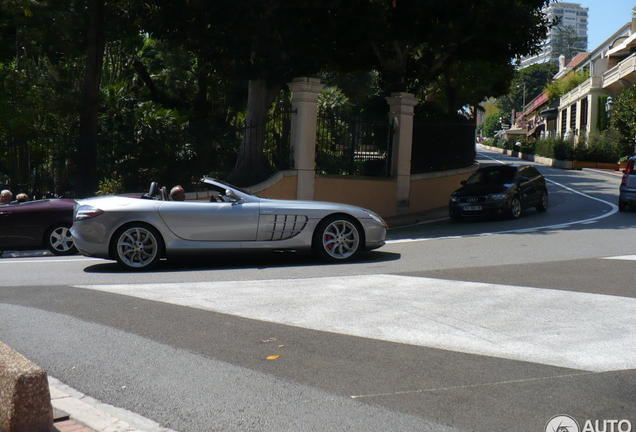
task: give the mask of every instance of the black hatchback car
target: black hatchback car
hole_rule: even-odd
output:
[[[541,212],[546,211],[548,207],[548,194],[545,178],[534,166],[513,164],[514,165],[500,165],[484,167],[477,170],[471,175],[469,179],[461,182],[463,186],[451,194],[449,205],[449,213],[452,221],[460,221],[467,217],[502,216],[513,218],[518,218],[523,210],[534,207]]]

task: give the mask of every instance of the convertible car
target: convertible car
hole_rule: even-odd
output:
[[[10,250],[47,249],[56,255],[69,255],[78,253],[70,233],[73,217],[73,212],[75,201],[71,199],[43,199],[25,202],[16,202],[0,205],[0,250]]]
[[[173,201],[164,187],[160,189],[156,182],[152,183],[148,192],[137,198],[119,196],[97,197],[76,201],[72,234],[76,246],[83,255],[114,260],[127,269],[148,269],[157,265],[160,259],[214,252],[275,250],[311,251],[324,260],[338,262],[354,258],[360,251],[376,249],[384,245],[387,226],[383,219],[371,211],[350,205],[322,202],[266,199],[253,195],[216,179],[206,177],[200,180],[203,192],[198,192],[199,200]]]

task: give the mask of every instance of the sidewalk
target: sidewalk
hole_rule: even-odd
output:
[[[132,412],[103,403],[85,395],[54,378],[49,376],[49,385],[55,420],[53,432],[176,432],[171,429],[165,428],[153,421]]]

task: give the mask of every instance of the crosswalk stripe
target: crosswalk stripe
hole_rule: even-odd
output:
[[[597,372],[636,368],[636,334],[633,330],[636,326],[636,299],[568,291],[390,275],[362,275],[358,276],[250,281],[113,285],[92,285],[83,287],[304,328],[455,351],[552,365]]]

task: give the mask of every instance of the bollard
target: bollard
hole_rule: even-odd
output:
[[[46,372],[41,368],[5,344],[0,341],[0,432],[51,432],[53,428],[53,414]]]

